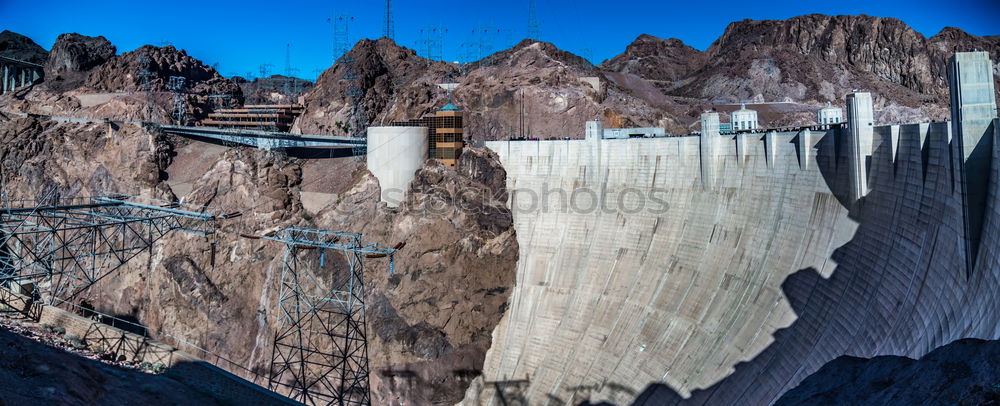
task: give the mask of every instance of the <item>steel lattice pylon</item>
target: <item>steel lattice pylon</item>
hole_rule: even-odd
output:
[[[96,282],[112,273],[171,230],[181,230],[202,235],[213,233],[216,219],[232,217],[208,213],[203,206],[195,211],[181,209],[178,203],[151,201],[140,202],[130,196],[115,195],[108,197],[67,199],[48,205],[29,203],[9,204],[0,210],[0,282],[32,283],[51,302],[56,299],[69,300]]]
[[[390,256],[390,273],[393,267],[391,256],[395,250],[364,243],[358,233],[290,227],[265,237],[286,244],[280,281],[278,307],[279,326],[275,336],[269,379],[269,390],[285,392],[293,399],[309,405],[327,404],[336,405],[371,405],[365,312],[364,258]],[[319,249],[319,266],[323,267],[326,260],[326,250],[341,251],[348,268],[334,273],[330,281],[324,281],[299,258],[302,251]]]

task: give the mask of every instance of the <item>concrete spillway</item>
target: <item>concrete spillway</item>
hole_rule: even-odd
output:
[[[990,141],[987,202],[978,257],[969,268],[964,237],[960,156],[948,122],[875,128],[871,149],[859,166],[852,164],[848,129],[725,136],[708,149],[699,136],[655,139],[489,142],[485,145],[499,154],[506,171],[520,250],[517,284],[486,361],[483,382],[474,383],[467,396],[467,404],[499,404],[499,396],[522,396],[533,405],[608,401],[617,404],[768,404],[839,354],[869,357],[886,353],[916,357],[961,337],[997,338],[1000,334],[1000,305],[995,300],[1000,280],[1000,200],[996,194],[1000,164],[1000,124],[996,119],[983,138]],[[855,202],[859,177],[867,181],[867,194]],[[860,166],[868,173],[851,173]]]

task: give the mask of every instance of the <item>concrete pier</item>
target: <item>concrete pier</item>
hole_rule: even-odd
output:
[[[701,135],[699,139],[699,143],[702,186],[706,189],[714,187],[716,178],[717,156],[721,143],[719,114],[714,112],[706,112],[701,115]]]
[[[962,52],[954,55],[949,61],[948,72],[951,96],[952,132],[957,141],[958,154],[955,159],[959,161],[959,180],[962,190],[966,244],[969,262],[966,267],[971,271],[977,258],[981,237],[987,196],[986,192],[991,170],[991,158],[993,147],[991,127],[997,114],[993,76],[993,64],[987,52]]]
[[[871,94],[867,92],[855,92],[847,96],[847,120],[848,124],[847,143],[847,149],[850,158],[849,162],[851,169],[852,198],[855,202],[868,194],[868,158],[872,153],[872,146],[874,122],[874,112]]]
[[[0,56],[0,94],[4,94],[35,83],[42,77],[43,67],[40,65],[12,58]]]

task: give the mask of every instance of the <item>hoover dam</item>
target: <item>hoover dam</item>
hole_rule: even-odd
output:
[[[961,337],[996,338],[1000,333],[996,298],[1000,266],[1000,198],[997,194],[1000,144],[991,70],[984,53],[958,54],[958,80],[952,84],[952,122],[873,126],[870,94],[848,95],[848,124],[719,135],[717,113],[703,114],[701,136],[658,138],[603,139],[588,132],[586,140],[486,142],[504,164],[520,252],[515,288],[486,359],[483,378],[470,387],[465,404],[509,404],[510,399],[548,405],[608,402],[615,404],[769,404],[837,356],[921,355]]]
[[[78,23],[107,17],[94,7],[60,5],[71,18],[9,6],[12,25],[0,33],[0,349],[0,405],[126,405],[309,404],[412,406],[661,406],[980,405],[1000,402],[1000,118],[1000,37],[988,20],[979,29],[969,22],[991,13],[967,7],[963,28],[912,26],[894,17],[810,14],[778,20],[746,19],[744,6],[683,16],[677,4],[641,3],[646,23],[630,10],[629,24],[591,25],[597,18],[561,13],[575,40],[520,35],[502,27],[460,27],[480,18],[475,7],[453,7],[452,28],[428,27],[394,38],[391,1],[357,4],[368,11],[351,39],[349,14],[314,20],[269,18],[270,9],[249,6],[242,21],[285,24],[288,40],[264,31],[193,32],[134,9],[119,23],[140,28],[131,35],[88,36]],[[711,27],[710,18],[733,18],[719,37],[704,37],[697,47],[672,36],[694,31],[663,18]],[[609,60],[593,56],[586,41],[614,42],[607,29],[627,28],[634,40]],[[232,9],[205,2],[188,25],[210,26]],[[279,75],[265,45],[279,40],[286,70]],[[559,6],[611,20],[610,9],[566,3]],[[383,36],[371,34],[371,11],[385,19]],[[289,5],[318,17],[320,5]],[[407,13],[407,20],[427,20],[428,13]],[[890,15],[921,9],[908,4]],[[454,59],[440,51],[461,50]]]

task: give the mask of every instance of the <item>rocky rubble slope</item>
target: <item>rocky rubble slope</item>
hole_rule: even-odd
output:
[[[16,406],[21,405],[56,404],[71,406],[81,406],[98,404],[108,406],[141,404],[146,405],[218,405],[225,404],[210,393],[175,380],[168,376],[145,373],[117,362],[100,360],[99,356],[88,351],[76,349],[64,338],[43,330],[0,319],[0,363],[5,366],[0,369],[0,382],[4,382],[4,390],[0,395],[0,405]]]
[[[926,405],[956,405],[965,406],[1000,405],[1000,342],[974,339],[961,339],[935,349],[918,360],[896,356],[882,356],[869,359],[843,356],[829,362],[794,388],[787,392],[776,402],[775,406],[809,405],[813,406],[832,405],[872,405],[895,406]]]
[[[185,90],[192,93],[233,94],[239,94],[239,88],[219,74],[215,69],[188,55],[183,49],[179,50],[172,46],[160,47],[146,45],[133,51],[114,56],[88,76],[85,85],[95,90],[114,91],[137,91],[141,82],[139,74],[141,70],[139,60],[144,56],[149,59],[148,69],[151,74],[150,81],[154,91],[169,90],[168,84],[170,76],[181,76],[186,78]]]

